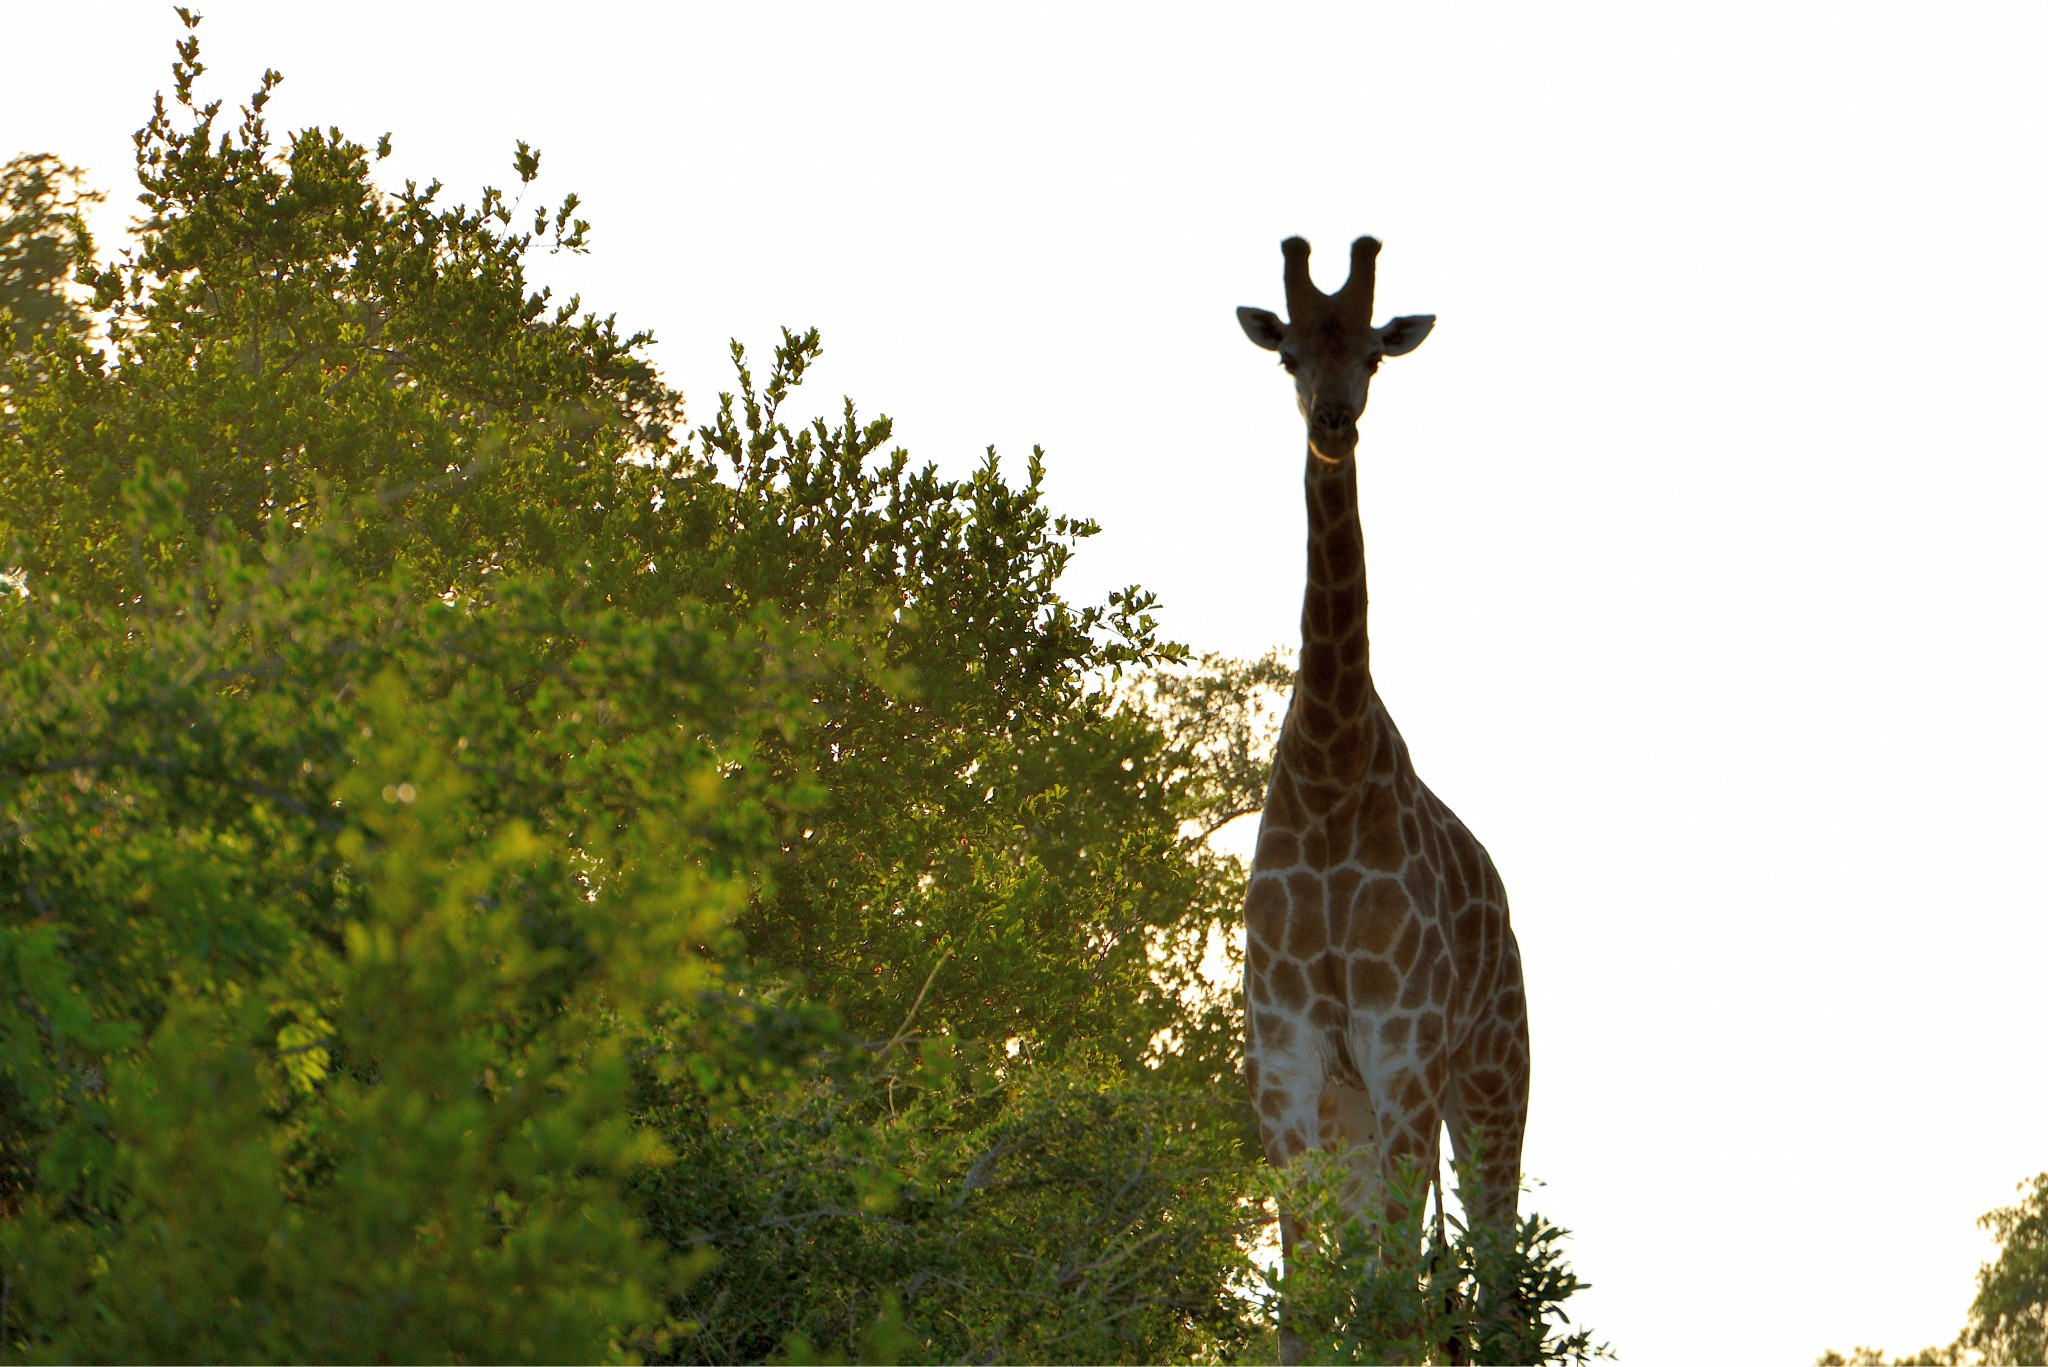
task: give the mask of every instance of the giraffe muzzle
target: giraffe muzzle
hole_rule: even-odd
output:
[[[1329,459],[1340,459],[1351,454],[1357,443],[1357,416],[1346,409],[1333,406],[1320,406],[1314,410],[1310,426],[1311,447],[1320,455]]]

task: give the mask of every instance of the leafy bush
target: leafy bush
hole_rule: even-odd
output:
[[[1268,1279],[1269,1300],[1287,1299],[1287,1324],[1303,1341],[1307,1361],[1341,1363],[1425,1362],[1582,1363],[1613,1355],[1585,1329],[1570,1331],[1565,1301],[1586,1286],[1563,1264],[1561,1246],[1567,1232],[1535,1214],[1522,1217],[1514,1229],[1466,1228],[1443,1212],[1438,1190],[1436,1219],[1429,1219],[1430,1177],[1407,1168],[1388,1183],[1400,1219],[1354,1214],[1347,1204],[1348,1166],[1331,1156],[1312,1151],[1262,1182],[1274,1204],[1297,1213],[1304,1229],[1285,1277]]]
[[[245,566],[230,546],[204,545],[185,580],[153,576],[144,613],[37,594],[0,610],[0,761],[6,768],[4,987],[23,1008],[0,1039],[11,1128],[36,1161],[13,1172],[17,1217],[0,1228],[14,1287],[14,1325],[50,1327],[27,1340],[57,1356],[279,1358],[591,1355],[613,1326],[647,1318],[674,1271],[638,1238],[617,1181],[661,1154],[627,1119],[626,1028],[709,980],[711,947],[765,847],[772,791],[746,772],[744,744],[716,744],[797,707],[779,654],[721,639],[686,623],[632,623],[613,611],[564,614],[557,585],[512,582],[474,609],[337,574],[316,536]],[[132,521],[145,541],[180,490],[145,469],[129,486]]]

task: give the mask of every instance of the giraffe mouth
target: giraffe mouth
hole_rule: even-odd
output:
[[[1312,434],[1309,442],[1310,452],[1321,463],[1331,466],[1341,465],[1353,459],[1357,445],[1357,430],[1353,427],[1343,431]]]

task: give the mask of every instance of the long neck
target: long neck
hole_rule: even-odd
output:
[[[1369,675],[1366,578],[1358,506],[1355,459],[1332,466],[1310,453],[1306,478],[1308,538],[1307,579],[1302,616],[1302,645],[1292,721],[1300,730],[1299,740],[1322,752],[1325,764],[1313,765],[1341,784],[1357,778],[1370,759],[1372,732],[1367,720],[1372,694]]]

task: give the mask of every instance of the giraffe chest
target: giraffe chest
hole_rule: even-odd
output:
[[[1332,791],[1307,780],[1280,755],[1253,865],[1246,906],[1248,994],[1285,1008],[1292,1000],[1333,1002],[1348,1011],[1380,1012],[1430,990],[1434,961],[1448,958],[1447,904],[1458,892],[1443,879],[1442,840],[1431,799],[1405,763],[1394,763],[1389,774]],[[1395,737],[1379,748],[1399,760],[1402,751]]]
[[[1290,1011],[1326,1000],[1347,1012],[1383,1010],[1401,1003],[1402,997],[1427,991],[1433,960],[1447,957],[1448,945],[1435,880],[1412,868],[1400,873],[1345,865],[1322,869],[1299,866],[1281,870],[1254,870],[1246,902],[1248,988],[1254,997]]]
[[[1370,1039],[1391,1048],[1453,1046],[1482,1014],[1481,999],[1501,976],[1513,952],[1504,897],[1484,851],[1449,810],[1416,780],[1383,784],[1367,782],[1335,802],[1318,806],[1304,785],[1274,792],[1283,800],[1267,810],[1247,892],[1245,979],[1249,1055],[1288,1058],[1304,1051],[1346,1076],[1359,1041]]]

